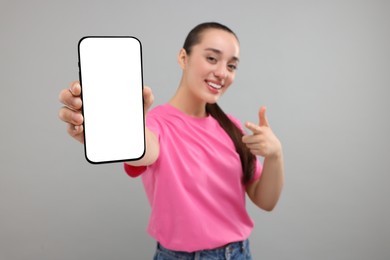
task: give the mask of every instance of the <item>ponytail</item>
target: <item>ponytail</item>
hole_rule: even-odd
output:
[[[248,184],[252,178],[254,174],[255,168],[255,162],[256,158],[250,151],[242,141],[243,133],[228,117],[218,105],[219,104],[213,103],[215,104],[206,104],[206,112],[216,119],[222,127],[232,140],[234,144],[236,150],[239,155],[242,167],[243,172],[243,176],[242,180],[243,184]]]

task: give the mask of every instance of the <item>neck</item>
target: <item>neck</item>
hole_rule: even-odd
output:
[[[198,98],[189,91],[189,88],[184,85],[182,81],[181,82],[175,94],[169,102],[169,104],[170,104],[186,114],[195,117],[205,117],[207,116],[206,109],[206,102],[203,101]]]

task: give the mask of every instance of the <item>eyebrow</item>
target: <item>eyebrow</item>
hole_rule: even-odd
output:
[[[211,51],[219,55],[223,54],[221,53],[223,52],[219,50],[214,48],[207,48],[204,50],[209,51]],[[239,62],[239,58],[235,56],[233,56],[232,59],[237,62]]]

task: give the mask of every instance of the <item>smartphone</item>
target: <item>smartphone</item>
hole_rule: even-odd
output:
[[[94,164],[135,160],[141,159],[145,152],[145,125],[143,103],[142,47],[140,42],[137,38],[130,36],[88,36],[80,39],[78,44],[79,76],[81,86],[82,110],[84,118],[84,148],[87,161]]]

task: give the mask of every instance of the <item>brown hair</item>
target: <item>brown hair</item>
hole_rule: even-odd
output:
[[[242,141],[243,133],[236,124],[232,122],[229,118],[218,105],[217,103],[212,104],[206,104],[206,112],[216,119],[222,127],[232,140],[234,144],[236,150],[240,157],[243,172],[243,176],[242,180],[244,184],[248,184],[252,178],[254,174],[256,157],[254,156]],[[219,23],[213,22],[209,22],[207,23],[203,23],[198,25],[191,30],[185,40],[183,47],[188,54],[190,54],[192,47],[197,44],[201,42],[201,35],[205,30],[210,29],[217,29],[225,31],[230,33],[234,35],[238,41],[236,34],[230,29],[226,26]]]

